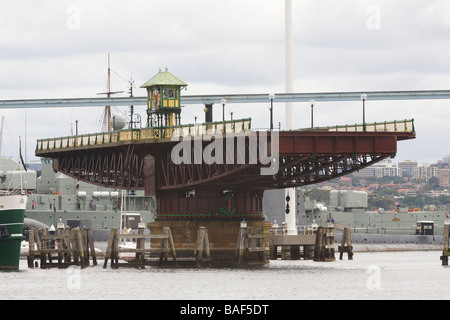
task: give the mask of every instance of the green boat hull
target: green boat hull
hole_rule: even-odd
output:
[[[19,269],[20,254],[20,250],[21,244],[22,239],[13,238],[15,239],[0,239],[0,250],[1,254],[0,259],[0,270],[15,270]]]
[[[23,232],[24,215],[25,209],[7,209],[5,210],[0,210],[0,270],[15,270],[19,269],[20,253],[21,243],[24,238],[22,234]]]

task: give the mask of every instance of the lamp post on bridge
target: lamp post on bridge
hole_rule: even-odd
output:
[[[361,97],[362,102],[363,100],[363,132],[366,132],[365,114],[365,101],[367,100],[367,96],[366,94],[362,94]]]
[[[314,126],[313,115],[313,109],[315,104],[315,100],[311,100],[310,102],[311,108],[311,128],[315,127]]]
[[[270,93],[269,96],[270,102],[271,100],[270,113],[270,129],[272,132],[273,128],[273,102],[275,98],[275,94],[274,93]]]
[[[223,109],[223,121],[225,121],[225,105],[227,101],[225,100],[227,99],[222,99],[221,101]]]

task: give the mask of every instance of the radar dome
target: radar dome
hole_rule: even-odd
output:
[[[111,124],[114,131],[116,131],[120,130],[124,128],[127,122],[126,123],[126,118],[124,115],[120,114],[113,114],[111,117]]]

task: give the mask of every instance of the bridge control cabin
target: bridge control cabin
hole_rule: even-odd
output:
[[[148,100],[147,107],[147,127],[161,127],[176,126],[181,124],[181,105],[180,100],[181,90],[188,85],[169,72],[167,67],[164,72],[161,71],[146,82],[140,88],[147,88],[147,96]]]

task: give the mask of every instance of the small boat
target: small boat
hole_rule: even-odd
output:
[[[24,241],[23,231],[24,217],[27,201],[27,196],[24,194],[14,194],[10,192],[2,191],[0,193],[0,270],[15,270],[19,269],[19,263],[22,239]]]

